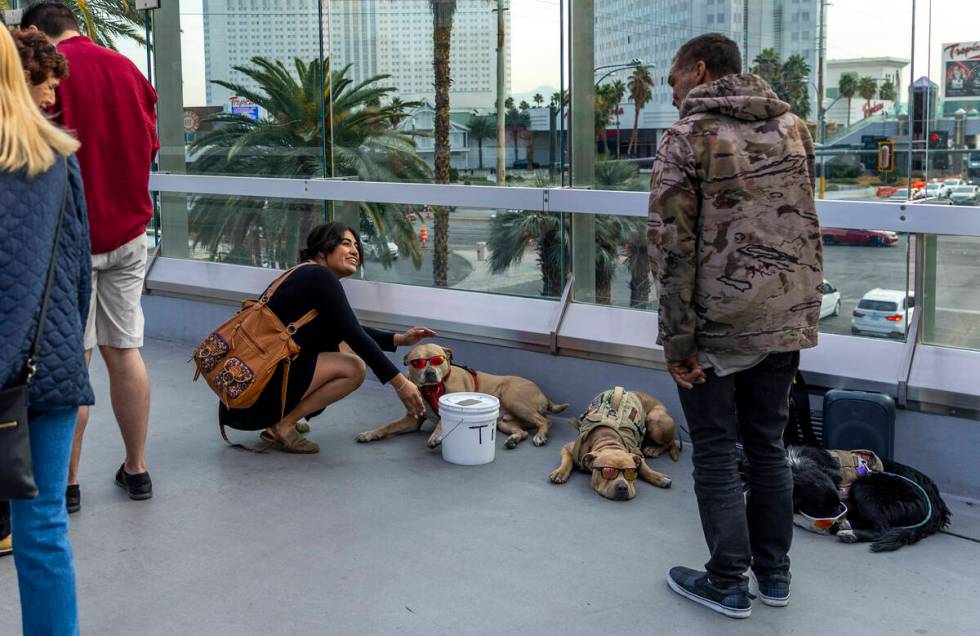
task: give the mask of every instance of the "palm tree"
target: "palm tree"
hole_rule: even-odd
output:
[[[433,59],[435,102],[435,118],[434,131],[435,163],[434,178],[436,183],[449,183],[450,145],[449,137],[450,123],[449,89],[451,84],[450,58],[453,21],[457,6],[457,0],[428,0],[433,19]],[[435,286],[446,287],[448,276],[448,252],[449,210],[443,206],[433,206],[433,280]]]
[[[857,85],[857,92],[865,101],[866,106],[870,105],[870,101],[874,99],[877,93],[877,84],[875,78],[868,76],[859,78]]]
[[[895,85],[890,78],[881,85],[879,92],[879,98],[884,101],[896,101],[897,93]]]
[[[507,210],[492,219],[488,241],[489,256],[488,261],[492,273],[503,273],[509,266],[522,262],[529,240],[533,243],[542,277],[542,296],[557,297],[561,295],[564,283],[571,271],[570,233],[571,227],[569,216],[558,213],[529,210]],[[595,216],[596,226],[596,301],[605,304],[611,303],[611,288],[619,258],[619,248],[623,234],[623,223],[620,217],[608,215]],[[612,162],[600,162],[597,166],[597,178],[606,173],[598,165]],[[535,185],[542,188],[549,184],[542,180]],[[616,171],[617,175],[622,176],[622,171]]]
[[[781,99],[788,99],[783,89],[782,74],[782,64],[779,55],[775,49],[768,48],[761,51],[753,61],[753,66],[750,72],[764,79],[772,88]]]
[[[540,93],[536,93],[533,97],[533,101],[536,107],[541,108],[544,102],[544,98]]]
[[[792,111],[803,120],[807,119],[810,113],[810,101],[806,78],[810,75],[811,68],[800,54],[792,54],[781,68],[781,83]]]
[[[561,295],[564,282],[571,270],[567,237],[571,225],[562,219],[562,214],[527,210],[508,210],[492,218],[488,242],[490,271],[496,274],[502,273],[511,265],[522,261],[528,240],[533,240],[542,277],[541,295],[547,297],[557,297]]]
[[[406,104],[377,105],[397,89],[380,84],[389,76],[381,75],[356,83],[346,77],[350,66],[331,72],[328,61],[294,59],[294,74],[281,62],[254,56],[250,66],[234,67],[259,87],[256,91],[230,81],[214,82],[256,103],[268,116],[257,121],[236,114],[220,113],[208,119],[217,125],[190,145],[190,172],[275,177],[349,176],[372,181],[405,180],[427,180],[432,172],[417,152],[413,136],[389,125]],[[192,198],[190,224],[195,247],[203,247],[214,258],[250,264],[283,267],[294,262],[299,240],[321,216],[319,205],[308,201],[238,197],[218,198],[204,195]],[[360,203],[359,214],[368,220],[367,232],[383,239],[391,238],[411,254],[417,267],[421,265],[421,254],[413,228],[402,206]],[[333,107],[323,114],[320,105],[325,98]],[[223,256],[222,250],[230,241],[231,253]],[[322,77],[331,77],[325,88]]]
[[[470,137],[476,140],[478,147],[478,166],[481,171],[483,168],[483,162],[482,143],[484,139],[491,139],[496,137],[496,118],[488,115],[474,115],[468,124]]]
[[[116,50],[116,39],[121,38],[130,39],[145,47],[146,43],[143,33],[144,24],[142,15],[136,10],[134,4],[128,0],[62,0],[72,11],[80,27],[80,32],[100,45]],[[0,0],[0,11],[12,9],[12,2],[8,0]],[[21,1],[20,8],[26,8],[30,3]],[[4,24],[3,14],[0,14],[0,24]]]
[[[626,93],[626,84],[621,80],[617,79],[611,83],[610,94],[611,100],[616,122],[616,156],[618,160],[621,155],[621,144],[620,105]]]
[[[846,126],[849,127],[851,118],[851,101],[853,97],[857,92],[858,84],[857,76],[850,73],[846,73],[840,76],[838,83],[838,90],[840,95],[847,99],[847,113]]]
[[[608,140],[607,129],[612,120],[614,107],[613,105],[615,97],[613,94],[613,89],[611,84],[603,84],[596,88],[594,113],[595,121],[595,133],[596,141],[602,144],[604,151],[604,155],[608,159],[610,154],[610,150]]]
[[[530,125],[530,117],[526,111],[522,112],[512,108],[507,111],[505,123],[513,138],[514,156],[514,161],[517,162],[519,157],[518,153],[520,145],[521,138]]]
[[[570,237],[570,224],[567,218],[563,219],[560,213],[543,212],[530,210],[509,210],[498,215],[492,220],[488,242],[490,268],[492,273],[501,273],[513,264],[520,263],[523,259],[528,241],[532,241],[542,276],[542,296],[557,297],[561,295],[564,281],[571,271]],[[595,216],[596,228],[596,303],[610,304],[612,284],[619,258],[618,250],[622,235],[622,223],[619,217],[607,215]]]
[[[638,148],[638,132],[640,116],[641,111],[652,98],[652,87],[654,83],[648,68],[641,66],[636,66],[627,83],[627,87],[630,95],[629,100],[634,103],[635,111],[634,125],[627,153],[631,156]]]
[[[649,308],[649,300],[651,289],[650,269],[646,229],[646,219],[638,217],[612,217],[619,220],[619,230],[621,234],[621,240],[625,241],[626,263],[630,273],[630,308]],[[638,165],[627,161],[601,161],[596,164],[595,180],[597,189],[642,191],[645,185],[639,178]]]
[[[436,183],[448,184],[450,179],[450,142],[449,138],[450,124],[450,113],[449,90],[451,82],[450,63],[451,38],[453,26],[453,21],[457,6],[457,0],[429,0],[433,21],[433,59],[435,102],[435,120],[434,129],[435,163],[434,176]],[[434,228],[433,247],[433,281],[435,286],[444,287],[448,286],[448,252],[449,210],[443,206],[433,206]]]
[[[135,3],[128,0],[62,0],[73,12],[80,26],[82,34],[88,36],[96,43],[114,50],[116,49],[116,40],[120,38],[132,40],[145,46],[143,15],[135,9]]]

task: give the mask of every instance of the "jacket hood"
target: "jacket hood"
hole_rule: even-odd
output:
[[[709,83],[698,86],[691,90],[681,106],[680,114],[681,118],[697,113],[716,112],[742,120],[754,121],[773,119],[789,111],[791,105],[779,99],[764,79],[752,74],[735,75],[731,74]]]

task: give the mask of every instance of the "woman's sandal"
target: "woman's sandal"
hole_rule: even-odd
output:
[[[282,436],[272,433],[267,429],[260,434],[261,439],[273,445],[279,450],[289,453],[302,454],[312,454],[319,453],[320,449],[319,445],[305,438],[294,429],[286,436]]]

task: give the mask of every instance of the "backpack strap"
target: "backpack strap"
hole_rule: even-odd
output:
[[[238,443],[231,442],[227,435],[223,424],[219,423],[219,431],[222,438],[227,445],[234,448],[239,448],[252,453],[264,453],[275,444],[271,442],[266,442],[264,446],[261,447],[257,446],[253,447]]]
[[[317,317],[318,313],[317,309],[312,309],[295,321],[287,325],[286,328],[287,333],[291,336],[295,334],[298,330],[310,322]]]
[[[283,273],[273,281],[261,296],[258,302],[266,305],[272,296],[279,287],[293,272],[302,267],[308,265],[313,265],[314,263],[307,261],[296,265]]]

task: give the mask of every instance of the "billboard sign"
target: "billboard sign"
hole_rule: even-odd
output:
[[[231,96],[229,99],[231,113],[243,116],[250,119],[255,122],[259,122],[259,106],[249,99],[236,96]]]
[[[980,97],[980,42],[962,42],[943,45],[943,69],[944,95],[946,99],[974,99]]]
[[[259,107],[256,105],[238,105],[231,107],[231,113],[244,116],[258,123],[259,117]]]

